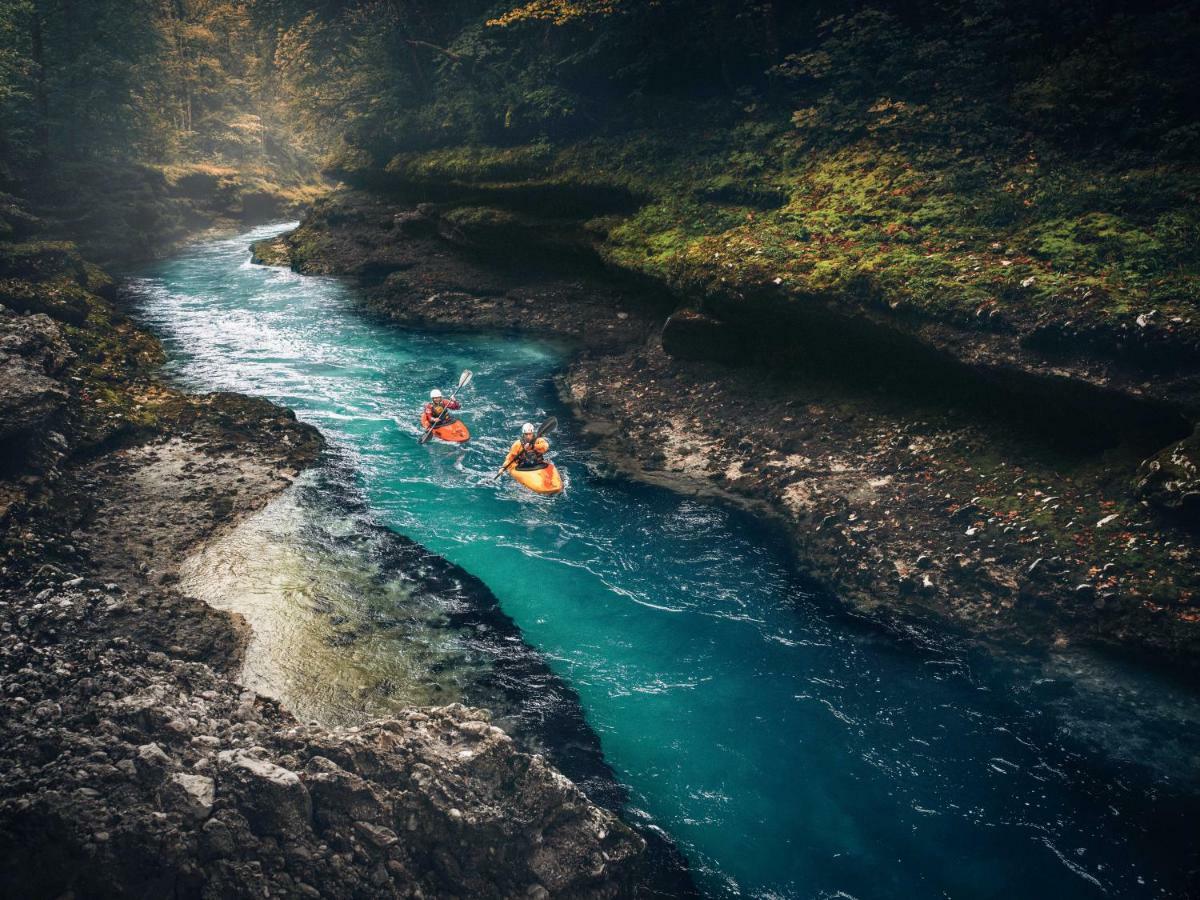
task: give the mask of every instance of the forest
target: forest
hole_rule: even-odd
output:
[[[610,260],[694,287],[705,254],[723,247],[736,257],[742,279],[757,280],[762,259],[800,289],[882,295],[938,317],[967,318],[984,306],[998,321],[1075,301],[1086,319],[1149,313],[1178,318],[1195,300],[1197,92],[1189,60],[1198,27],[1190,4],[984,2],[952,3],[599,2],[536,2],[521,6],[464,2],[51,2],[5,2],[0,19],[0,164],[9,195],[36,195],[83,231],[106,202],[146,233],[159,221],[143,182],[238,175],[241,191],[257,187],[261,207],[302,200],[321,174],[417,190],[421,181],[578,183],[631,196],[640,210],[615,225],[594,209]],[[1019,245],[1022,259],[1006,271],[955,251],[1001,243]],[[820,211],[805,210],[803,198],[822,198]],[[103,182],[111,189],[93,199],[90,187]],[[1053,274],[1018,287],[1047,266]]]
[[[574,140],[684,118],[713,128],[742,122],[820,132],[820,145],[844,143],[881,130],[900,140],[930,140],[952,130],[964,153],[985,146],[997,157],[1030,149],[1031,141],[1107,162],[1186,161],[1195,155],[1196,96],[1186,62],[1196,26],[1187,3],[912,3],[638,2],[634,0],[535,2],[514,8],[481,2],[208,2],[188,0],[83,3],[9,0],[3,7],[3,160],[14,176],[77,160],[165,162],[276,159],[295,142],[317,156],[341,142],[385,160],[398,152],[467,144],[513,145]]]

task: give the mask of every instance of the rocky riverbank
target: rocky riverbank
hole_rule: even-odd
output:
[[[436,206],[403,207],[362,192],[335,195],[316,203],[296,232],[254,245],[253,260],[266,265],[288,265],[304,275],[351,275],[360,287],[366,310],[403,325],[434,329],[515,331],[554,336],[613,353],[647,338],[656,325],[653,311],[669,312],[671,299],[663,294],[631,295],[624,284],[599,278],[596,271],[569,257],[543,253],[515,239],[476,254],[461,220],[448,220]]]
[[[321,436],[283,409],[235,394],[185,395],[156,376],[162,349],[116,310],[114,284],[68,244],[28,241],[0,244],[0,686],[8,712],[0,721],[0,891],[7,896],[445,896],[613,896],[627,890],[645,842],[615,816],[598,808],[540,757],[523,752],[481,711],[458,706],[410,711],[361,727],[334,729],[298,722],[280,705],[240,688],[235,679],[247,635],[240,618],[214,610],[175,589],[184,557],[286,488],[320,454]]]
[[[677,488],[714,494],[768,512],[788,528],[801,565],[848,603],[879,618],[929,616],[976,634],[1038,649],[1075,643],[1096,644],[1193,669],[1200,619],[1194,608],[1198,588],[1197,546],[1187,510],[1194,491],[1195,465],[1181,412],[1071,388],[1073,375],[1063,369],[1060,387],[1040,397],[1020,371],[1007,383],[988,365],[975,372],[958,353],[948,358],[901,343],[889,351],[859,335],[831,334],[829,344],[847,353],[792,357],[789,367],[758,366],[746,336],[703,313],[672,309],[678,302],[638,281],[621,280],[579,251],[556,252],[511,222],[481,221],[482,212],[449,205],[408,206],[349,192],[319,203],[297,231],[271,244],[272,263],[288,262],[301,272],[351,274],[361,283],[365,307],[400,324],[473,329],[514,328],[573,339],[582,349],[561,382],[563,392],[618,469]],[[763,344],[773,347],[770,321],[763,321]]]

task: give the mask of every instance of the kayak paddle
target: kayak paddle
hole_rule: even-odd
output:
[[[437,419],[433,421],[419,440],[419,444],[425,443],[441,421],[450,410],[447,404]],[[469,370],[464,370],[461,375],[457,385],[448,399],[453,400],[459,390],[465,387],[473,379],[473,373]]]
[[[551,415],[539,428],[535,435],[534,441],[555,430],[557,426],[557,418]],[[508,470],[516,462],[516,458],[511,462],[501,467],[497,473],[493,477],[492,481],[496,480]]]

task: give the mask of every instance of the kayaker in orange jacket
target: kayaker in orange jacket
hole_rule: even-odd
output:
[[[450,424],[455,420],[449,414],[449,410],[460,410],[461,406],[458,401],[452,398],[444,398],[440,389],[435,389],[430,392],[430,401],[424,405],[424,413],[430,423],[438,421],[440,426]]]
[[[544,463],[544,455],[550,448],[549,442],[543,437],[536,437],[536,427],[531,423],[525,423],[522,427],[522,434],[520,439],[513,444],[505,460],[504,469],[516,463],[519,468],[533,468]]]

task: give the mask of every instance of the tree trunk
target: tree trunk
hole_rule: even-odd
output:
[[[193,114],[190,76],[186,46],[184,41],[182,27],[187,15],[182,0],[171,0],[163,6],[170,25],[175,55],[175,73],[177,81],[177,90],[180,105],[179,109],[180,129],[184,135],[191,135],[193,125]]]
[[[34,100],[37,119],[35,129],[36,165],[40,168],[44,168],[49,159],[50,147],[49,97],[46,81],[46,63],[44,39],[44,25],[41,11],[35,6],[31,15],[31,49],[34,68]]]
[[[710,8],[711,23],[710,21],[711,33],[717,54],[723,85],[731,91],[733,87],[732,79],[730,74],[726,41],[730,34],[728,26],[725,4],[722,0],[712,0]]]
[[[388,5],[399,42],[403,45],[408,58],[413,80],[419,96],[427,98],[430,94],[430,87],[416,47],[417,42],[407,25],[404,16],[394,0],[389,0]]]
[[[777,9],[774,0],[762,0],[762,10],[764,34],[764,50],[768,64],[773,66],[778,62],[780,47],[779,43]]]

